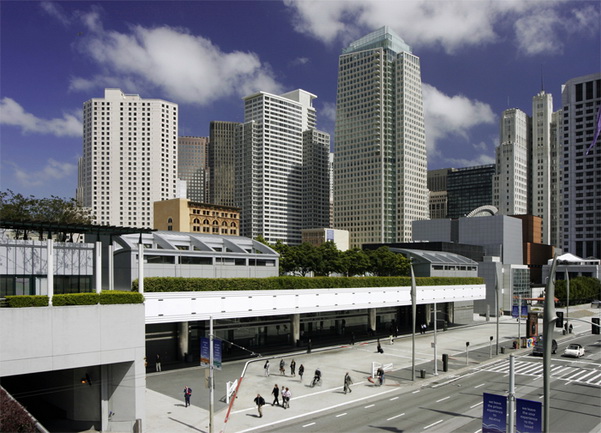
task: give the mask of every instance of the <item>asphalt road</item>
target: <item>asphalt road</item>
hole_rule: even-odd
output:
[[[399,388],[383,386],[379,395],[357,401],[351,400],[330,409],[321,408],[319,398],[315,398],[314,409],[309,411],[302,417],[282,425],[259,429],[264,432],[276,431],[303,432],[363,432],[372,431],[399,432],[480,432],[482,427],[482,412],[483,392],[506,396],[509,385],[509,359],[498,359],[469,370],[460,376],[449,377],[443,382],[402,393]],[[569,341],[582,343],[586,349],[585,357],[577,359],[563,357],[562,353],[568,342],[560,343],[558,352],[553,357],[551,378],[551,432],[569,432],[573,433],[601,431],[601,344],[598,337],[589,334]],[[524,354],[515,358],[516,398],[543,402],[542,358]]]

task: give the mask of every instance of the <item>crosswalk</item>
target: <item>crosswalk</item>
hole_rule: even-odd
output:
[[[565,363],[551,363],[551,377],[555,379],[570,382],[574,382],[601,387],[601,366],[594,364],[589,364],[582,366],[569,365]],[[542,377],[543,373],[543,362],[538,362],[514,360],[514,374],[536,377]],[[505,374],[509,374],[509,359],[504,360],[481,366],[476,370]]]

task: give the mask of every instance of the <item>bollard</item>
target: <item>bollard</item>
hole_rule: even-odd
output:
[[[422,369],[420,371],[420,377],[423,379],[427,378],[426,377],[426,370]]]
[[[443,366],[443,370],[444,372],[448,372],[448,361],[449,355],[447,354],[443,354],[442,357]]]

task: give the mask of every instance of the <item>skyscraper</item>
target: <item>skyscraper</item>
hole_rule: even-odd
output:
[[[216,121],[211,121],[210,128],[209,165],[210,169],[209,196],[209,202],[213,204],[228,206],[235,206],[235,189],[236,179],[235,172],[236,142],[242,140],[242,124],[238,122]]]
[[[350,231],[351,247],[358,247],[365,243],[411,242],[411,221],[428,218],[427,168],[420,63],[407,44],[386,26],[350,44],[339,57],[334,167],[334,228]]]
[[[455,169],[449,172],[447,178],[447,193],[448,207],[447,218],[460,218],[468,215],[474,210],[482,206],[491,205],[492,203],[493,180],[495,172],[495,164],[485,165]]]
[[[80,161],[77,194],[80,204],[91,209],[95,216],[95,223],[119,226],[153,227],[153,202],[175,198],[177,189],[178,133],[178,104],[158,99],[142,99],[139,95],[125,94],[120,89],[105,89],[104,98],[94,98],[85,102],[83,108],[83,155]]]
[[[528,177],[528,166],[531,132],[531,119],[527,114],[515,107],[504,111],[500,121],[500,144],[496,149],[496,171],[493,183],[493,203],[498,209],[500,215],[520,215],[528,213],[528,194],[529,190]]]
[[[542,91],[532,98],[532,144],[530,173],[531,177],[531,189],[530,193],[531,209],[531,214],[542,218],[542,240],[546,245],[551,243],[552,180],[557,178],[553,170],[552,152],[553,104],[552,95]]]
[[[186,198],[194,202],[205,203],[208,201],[208,162],[207,158],[208,146],[209,141],[208,137],[196,137],[184,136],[178,138],[178,175],[179,179],[186,182]]]
[[[316,130],[316,111],[312,104],[315,95],[300,89],[280,95],[261,92],[245,97],[245,120],[236,152],[236,181],[235,206],[241,207],[241,235],[254,238],[261,234],[270,244],[279,241],[293,245],[301,243],[301,230],[309,225],[326,223],[329,215],[329,176],[328,165],[329,135]]]
[[[562,88],[562,102],[563,112],[562,127],[559,138],[562,146],[563,186],[562,196],[563,200],[563,250],[585,258],[590,257],[601,258],[601,143],[597,142],[595,146],[591,147],[594,138],[599,128],[599,119],[601,107],[601,72],[569,80]]]

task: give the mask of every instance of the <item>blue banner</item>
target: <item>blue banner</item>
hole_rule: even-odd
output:
[[[516,401],[516,433],[542,433],[542,403],[537,401],[532,401],[518,398]]]
[[[200,363],[201,367],[208,367],[210,364],[210,339],[206,337],[200,337]],[[222,364],[222,341],[218,339],[213,339],[213,367],[217,369],[221,370]]]
[[[507,402],[507,397],[505,396],[486,393],[483,393],[483,400],[482,433],[506,433]]]
[[[512,308],[512,314],[511,314],[513,318],[517,318],[519,313],[518,312],[518,307],[517,305],[513,305]]]

